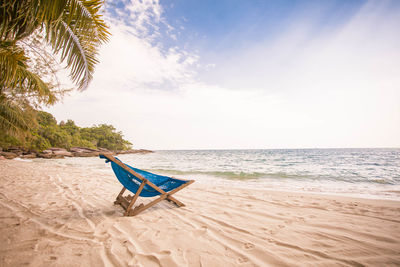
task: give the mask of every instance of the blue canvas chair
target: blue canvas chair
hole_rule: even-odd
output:
[[[106,163],[111,162],[112,169],[120,182],[123,186],[114,203],[122,206],[125,210],[124,216],[132,216],[136,215],[150,207],[165,199],[175,204],[179,207],[185,206],[184,204],[171,196],[175,193],[194,182],[194,180],[183,180],[165,176],[158,175],[138,169],[132,167],[126,164],[109,154],[100,154],[100,158],[106,159]],[[158,198],[145,205],[141,204],[132,209],[134,204],[139,196],[144,197],[152,197],[159,196]],[[123,195],[126,189],[130,191],[134,194],[133,196],[129,195],[125,197]]]

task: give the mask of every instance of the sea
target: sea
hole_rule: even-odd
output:
[[[130,154],[118,155],[119,159],[132,166],[155,173],[180,178],[197,180],[195,182],[211,186],[229,186],[250,189],[313,193],[379,199],[387,199],[400,201],[400,148],[360,148],[355,149],[265,149],[243,150],[171,150],[157,151],[147,154]],[[106,173],[112,172],[109,164],[105,164],[103,159],[95,158],[67,158],[65,159],[48,160],[66,166],[79,166],[94,169]]]

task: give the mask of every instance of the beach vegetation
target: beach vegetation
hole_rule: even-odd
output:
[[[33,150],[42,151],[51,147],[56,147],[69,149],[72,147],[82,147],[95,149],[99,148],[103,148],[114,151],[121,150],[127,150],[131,149],[131,143],[123,138],[122,132],[116,130],[114,126],[105,124],[95,125],[91,127],[78,127],[73,120],[62,121],[58,123],[52,114],[42,111],[38,111],[35,115],[36,124],[22,137],[18,138],[12,135],[2,132],[0,135],[0,147],[6,148],[12,146],[22,147]]]
[[[67,70],[74,87],[78,90],[85,90],[92,79],[95,66],[98,62],[97,57],[99,47],[108,40],[109,34],[107,27],[103,20],[101,12],[103,0],[7,0],[0,3],[0,128],[3,139],[7,136],[12,139],[14,143],[24,143],[27,137],[31,138],[37,134],[39,148],[49,145],[38,136],[43,137],[52,144],[53,142],[67,144],[69,139],[63,132],[40,128],[37,121],[33,117],[37,115],[36,109],[55,104],[70,88],[61,88],[57,75],[63,67]],[[48,136],[45,137],[44,133],[36,133],[37,128],[45,131]]]

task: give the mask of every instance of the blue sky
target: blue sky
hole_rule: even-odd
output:
[[[324,30],[345,23],[355,12],[361,8],[365,1],[252,1],[224,0],[226,1],[162,1],[166,19],[180,32],[180,42],[206,53],[210,48],[214,52],[235,48],[237,49],[245,46],[250,42],[256,42],[267,39],[272,39],[282,31],[303,17],[311,16],[314,21],[316,31]]]
[[[320,147],[400,147],[400,109],[398,102],[400,95],[400,34],[400,1],[154,1],[124,0],[107,3],[105,15],[112,33],[111,41],[101,48],[99,65],[89,89],[82,93],[75,93],[50,110],[60,120],[70,118],[83,126],[107,122],[116,126],[137,147],[155,149],[295,148]]]

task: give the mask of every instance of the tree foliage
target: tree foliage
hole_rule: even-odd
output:
[[[100,45],[108,40],[109,33],[100,13],[103,0],[9,0],[0,2],[0,130],[9,134],[25,132],[30,127],[29,120],[30,114],[25,112],[43,105],[53,105],[65,92],[59,88],[59,83],[53,79],[57,71],[55,67],[54,58],[44,47],[48,46],[54,55],[59,56],[60,60],[65,63],[70,72],[70,77],[80,91],[86,89],[93,76],[94,68],[97,62],[97,55]]]
[[[78,85],[79,89],[85,89],[92,78],[94,67],[97,62],[96,58],[98,49],[100,45],[108,40],[109,33],[100,13],[100,10],[103,2],[100,0],[8,0],[1,3],[0,8],[0,12],[2,19],[0,26],[0,38],[4,51],[4,56],[10,57],[10,61],[7,64],[7,73],[4,77],[6,81],[15,81],[15,75],[18,71],[17,67],[14,63],[25,59],[18,42],[34,34],[44,35],[47,42],[51,45],[53,52],[60,55],[62,61],[66,61],[67,65],[71,72],[71,77]]]
[[[29,135],[25,135],[24,139],[19,139],[5,133],[0,134],[0,146],[4,147],[15,146],[22,146],[27,148],[41,151],[50,147],[70,148],[73,147],[104,148],[111,150],[125,150],[130,149],[132,144],[128,141],[123,139],[122,133],[117,131],[112,125],[103,124],[82,128],[76,125],[74,121],[70,120],[63,122],[57,123],[56,119],[49,113],[40,111],[36,113],[36,119],[37,123],[35,127],[29,131]]]

